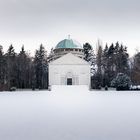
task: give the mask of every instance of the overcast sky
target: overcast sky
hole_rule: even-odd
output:
[[[51,47],[55,47],[58,42],[65,38],[70,34],[72,39],[73,38],[78,41],[82,44],[86,42],[90,43],[95,47],[98,38],[102,40],[104,44],[107,42],[109,43],[119,41],[128,47],[129,52],[134,53],[136,48],[140,48],[140,0],[0,0],[0,43],[4,48],[5,51],[12,42],[17,52],[19,51],[23,43],[26,50],[30,50],[33,54],[35,49],[37,49],[40,43],[43,43],[48,51]]]

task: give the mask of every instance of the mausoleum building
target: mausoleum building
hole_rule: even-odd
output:
[[[54,50],[54,52],[52,56],[50,56],[49,69],[49,85],[86,85],[90,86],[90,64],[86,61],[83,59],[84,55],[82,46],[78,42],[71,39],[64,39],[57,44]]]

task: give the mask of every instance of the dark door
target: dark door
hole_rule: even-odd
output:
[[[67,78],[67,85],[72,85],[72,78]]]

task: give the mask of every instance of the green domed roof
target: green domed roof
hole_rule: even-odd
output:
[[[61,41],[57,44],[56,49],[61,48],[76,48],[83,49],[81,45],[81,44],[74,40],[70,39],[65,39]]]

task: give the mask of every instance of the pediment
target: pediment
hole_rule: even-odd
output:
[[[67,54],[49,63],[49,65],[89,65],[89,63],[81,58],[79,58],[79,57],[74,55],[70,53]]]

